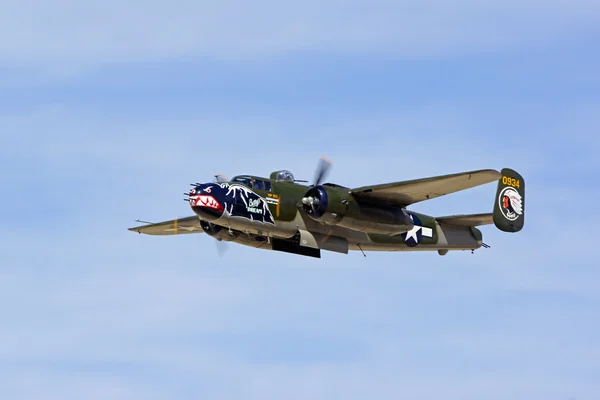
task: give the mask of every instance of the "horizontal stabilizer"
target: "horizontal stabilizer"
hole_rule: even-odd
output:
[[[196,216],[193,216],[184,218],[177,219],[144,225],[131,228],[128,228],[129,231],[137,232],[142,234],[155,235],[174,235],[196,233],[203,233],[204,231],[200,225],[200,219]]]
[[[404,207],[422,201],[435,198],[496,181],[502,176],[498,171],[491,169],[486,169],[433,177],[413,180],[361,187],[352,189],[351,193],[360,203],[360,201]]]
[[[466,227],[472,227],[484,225],[493,224],[493,213],[485,213],[481,214],[457,215],[450,216],[440,217],[435,219],[440,223],[457,226]]]

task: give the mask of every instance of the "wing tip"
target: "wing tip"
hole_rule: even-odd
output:
[[[475,175],[482,178],[485,177],[484,179],[487,180],[489,179],[489,183],[497,180],[501,178],[502,174],[501,172],[495,169],[482,169],[480,170],[472,171],[464,173],[460,173],[456,175],[470,175],[470,180],[473,175]]]
[[[487,169],[483,169],[469,172],[471,174],[488,174],[493,175],[499,177],[501,176],[501,172],[495,169],[491,168]]]

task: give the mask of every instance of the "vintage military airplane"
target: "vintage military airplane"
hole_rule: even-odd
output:
[[[414,180],[350,188],[331,183],[322,183],[331,165],[327,159],[321,158],[312,185],[303,185],[287,170],[275,171],[267,178],[257,176],[241,175],[229,180],[217,175],[212,183],[195,183],[189,193],[184,194],[195,215],[183,218],[129,228],[130,231],[152,235],[168,235],[206,233],[219,241],[234,242],[252,247],[320,258],[322,249],[347,254],[349,250],[372,251],[436,251],[443,256],[450,250],[474,250],[486,245],[477,226],[493,224],[503,232],[519,232],[524,226],[524,197],[525,183],[523,177],[514,170],[506,168],[500,171],[486,169]],[[492,213],[433,217],[407,210],[408,205],[488,183],[498,181]]]

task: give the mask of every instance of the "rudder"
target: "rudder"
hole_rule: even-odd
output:
[[[493,211],[493,220],[496,227],[505,232],[518,232],[524,227],[525,197],[525,182],[522,176],[517,172],[508,168],[501,169],[501,176],[498,181],[496,194]]]

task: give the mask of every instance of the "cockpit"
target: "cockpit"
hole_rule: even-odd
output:
[[[250,176],[245,176],[239,175],[241,176],[236,176],[232,178],[231,183],[239,183],[248,187],[249,188],[259,190],[271,191],[271,182]]]

